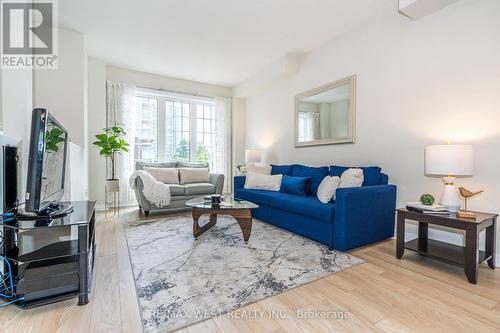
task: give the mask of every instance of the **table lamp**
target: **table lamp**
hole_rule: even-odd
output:
[[[443,177],[444,186],[440,201],[440,204],[444,206],[451,212],[458,212],[460,207],[460,203],[454,183],[455,181],[455,176],[471,176],[473,172],[474,146],[470,145],[450,145],[433,145],[425,147],[425,173],[428,175],[438,175]]]
[[[245,162],[248,164],[253,164],[261,162],[261,151],[257,149],[246,149],[245,152]]]

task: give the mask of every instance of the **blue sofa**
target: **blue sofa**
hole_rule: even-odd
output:
[[[365,179],[361,187],[351,188],[339,188],[336,192],[336,200],[325,204],[317,199],[316,192],[320,182],[327,175],[339,175],[348,167],[333,166],[329,167],[308,167],[296,164],[284,166],[272,166],[272,174],[280,173],[284,175],[310,177],[310,187],[307,195],[297,195],[288,193],[249,189],[244,189],[245,176],[234,176],[234,196],[239,199],[247,200],[258,204],[259,208],[252,210],[253,217],[326,245],[331,249],[336,249],[344,251],[383,240],[394,236],[394,215],[396,200],[396,185],[388,185],[388,176],[380,171],[380,167],[371,167],[363,168]]]

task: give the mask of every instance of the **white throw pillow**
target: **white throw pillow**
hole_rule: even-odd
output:
[[[280,191],[281,183],[283,175],[280,174],[276,175],[267,175],[259,173],[253,172],[247,172],[246,177],[244,188],[247,189],[256,189],[274,191]]]
[[[335,195],[336,189],[339,187],[340,179],[338,176],[326,176],[322,181],[319,186],[317,193],[317,197],[322,203],[326,203],[330,202]]]
[[[363,170],[359,168],[350,168],[345,171],[341,174],[339,188],[359,187],[362,186],[363,180],[364,182],[364,177]]]
[[[272,169],[271,165],[259,164],[248,164],[246,167],[247,174],[248,173],[257,173],[266,175],[270,175],[271,173],[271,169]]]
[[[207,168],[179,168],[180,182],[180,184],[199,183],[208,183],[209,179],[209,169]]]
[[[153,178],[160,182],[167,184],[179,184],[179,173],[177,168],[172,168],[144,167],[144,171],[148,172]]]

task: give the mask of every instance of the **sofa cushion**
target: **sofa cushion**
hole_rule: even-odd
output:
[[[208,183],[192,183],[188,184],[184,185],[185,190],[185,194],[186,196],[197,195],[210,194],[214,194],[215,192],[215,185]]]
[[[283,175],[281,182],[280,192],[288,193],[303,196],[307,195],[309,185],[311,178],[309,177],[300,177]]]
[[[272,207],[291,212],[296,214],[313,218],[327,222],[333,223],[333,219],[335,211],[335,203],[330,203],[324,204],[317,199],[317,197],[307,196],[300,196],[292,194],[279,192],[274,192],[262,190],[257,190],[237,189],[235,192],[235,197],[253,202],[257,204]],[[306,224],[303,228],[307,228]]]
[[[318,189],[317,194],[318,200],[319,200],[323,203],[327,203],[331,201],[334,197],[336,191],[339,186],[340,182],[340,178],[336,176],[326,176],[321,183]]]
[[[381,168],[377,166],[370,166],[368,167],[358,167],[363,170],[364,180],[362,186],[380,185],[381,177]],[[354,168],[355,167],[340,166],[332,165],[330,168],[330,176],[336,176],[340,177],[344,171],[350,168]]]
[[[177,162],[177,167],[180,168],[209,168],[209,164],[207,163],[192,163],[180,161]]]
[[[177,167],[177,162],[145,162],[137,161],[135,164],[135,169],[138,170],[144,170],[144,167],[165,168],[173,168]]]
[[[185,195],[185,188],[183,185],[173,184],[168,184],[170,189],[170,192],[172,196],[180,196]]]
[[[283,175],[269,175],[252,172],[247,172],[246,179],[244,187],[246,189],[256,189],[272,191],[279,191],[281,186],[282,180]]]
[[[209,181],[209,172],[208,168],[179,168],[179,174],[180,184],[201,183],[208,183]]]
[[[310,184],[309,186],[308,195],[315,196],[316,198],[318,188],[323,179],[327,176],[329,171],[328,167],[311,167],[300,165],[294,165],[293,167],[292,176],[309,177],[311,178]]]
[[[281,174],[284,175],[290,176],[292,175],[293,165],[271,165],[271,175]]]
[[[152,176],[158,181],[167,184],[179,184],[179,173],[177,168],[165,168],[161,167],[161,168],[154,167],[144,166],[144,170]]]
[[[345,171],[342,174],[340,178],[339,188],[361,187],[364,181],[364,173],[362,169],[358,168],[350,168]]]

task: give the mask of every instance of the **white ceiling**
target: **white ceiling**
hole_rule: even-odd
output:
[[[339,86],[334,88],[312,96],[307,97],[302,99],[302,101],[313,103],[330,103],[342,100],[348,99],[350,91],[349,90],[350,86],[347,84],[343,84],[345,85]]]
[[[233,86],[290,51],[306,52],[349,30],[383,11],[397,10],[397,0],[147,0],[65,0],[59,2],[60,13],[59,20],[62,27],[82,32],[86,37],[89,55],[103,59],[111,64],[142,71],[226,86]]]

